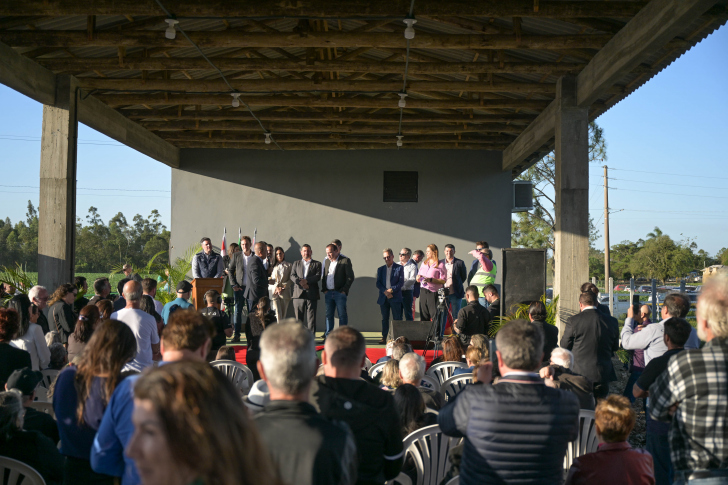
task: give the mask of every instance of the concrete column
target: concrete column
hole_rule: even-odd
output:
[[[557,323],[562,334],[566,319],[579,311],[579,286],[588,280],[588,238],[589,234],[588,223],[588,109],[578,107],[576,103],[576,78],[572,76],[563,76],[557,83],[555,126],[555,265],[554,294],[559,296]]]
[[[38,257],[39,283],[47,288],[52,293],[61,283],[73,282],[75,257],[76,172],[77,168],[77,109],[78,93],[73,77],[58,75],[56,79],[56,92],[54,106],[44,105],[43,114],[41,147]]]

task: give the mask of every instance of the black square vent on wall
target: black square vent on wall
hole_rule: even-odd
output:
[[[383,202],[418,202],[418,172],[414,171],[384,171],[384,177]]]

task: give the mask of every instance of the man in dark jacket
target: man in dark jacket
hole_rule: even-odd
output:
[[[567,444],[578,436],[579,401],[572,393],[547,387],[536,372],[542,360],[543,336],[541,330],[530,322],[516,320],[502,327],[496,336],[498,367],[502,377],[496,385],[484,384],[468,385],[453,403],[440,410],[438,424],[445,435],[465,438],[460,473],[460,485],[497,483],[541,484],[546,483],[563,483],[563,463]]]
[[[380,389],[360,378],[361,370],[364,365],[366,345],[363,335],[358,331],[345,325],[331,332],[325,343],[325,348],[321,356],[323,362],[325,375],[314,379],[311,389],[311,403],[327,418],[346,422],[354,434],[358,455],[358,485],[381,484],[397,476],[402,466],[403,446],[399,418],[391,393]]]
[[[580,289],[582,293],[587,291],[593,293],[597,299],[596,308],[598,312],[606,316],[611,316],[608,305],[602,304],[598,302],[599,295],[599,291],[597,286],[590,282],[582,284]],[[608,295],[608,289],[607,292]]]
[[[239,342],[242,328],[242,319],[243,309],[245,306],[246,312],[250,310],[245,296],[245,292],[247,283],[247,266],[252,259],[256,258],[255,254],[251,251],[251,239],[248,235],[241,238],[240,251],[232,253],[228,266],[228,270],[230,277],[234,296],[235,310],[233,321],[234,325],[234,336],[231,342]]]
[[[322,293],[324,293],[326,308],[326,329],[324,337],[326,338],[330,332],[334,329],[334,313],[338,312],[340,326],[348,325],[347,302],[348,294],[355,278],[352,265],[350,259],[340,254],[340,251],[336,244],[331,243],[326,248],[327,259],[324,264],[322,279]]]
[[[267,273],[262,262],[267,258],[267,245],[263,242],[258,242],[255,246],[255,257],[250,259],[246,268],[246,283],[244,293],[250,311],[253,311],[260,298],[268,295],[268,280]]]
[[[213,251],[211,241],[209,237],[203,237],[201,241],[202,250],[195,255],[192,262],[192,269],[193,279],[200,278],[221,278],[224,274],[224,266],[223,259],[221,255]]]
[[[10,376],[16,369],[31,368],[32,366],[30,354],[26,351],[12,346],[11,342],[20,330],[20,318],[17,312],[10,309],[0,308],[0,389],[4,389],[7,381]]]
[[[550,353],[550,357],[548,361],[549,365],[540,369],[540,374],[547,386],[573,392],[579,400],[581,409],[594,411],[595,407],[595,401],[593,395],[593,384],[588,378],[574,373],[571,370],[574,364],[573,352],[563,348],[557,347]]]
[[[321,263],[312,259],[312,249],[310,245],[304,244],[301,250],[302,259],[294,262],[292,266],[291,279],[294,283],[293,290],[293,304],[296,318],[304,324],[311,332],[315,334],[316,328],[316,323],[317,305],[320,298],[319,292],[318,283],[321,278]]]
[[[270,400],[261,411],[254,416],[259,433],[266,444],[281,478],[285,483],[305,485],[312,484],[342,485],[355,483],[357,474],[357,452],[354,437],[348,425],[341,421],[331,421],[317,412],[309,402],[309,395],[312,379],[318,367],[313,334],[298,322],[284,322],[270,327],[262,334],[260,342],[260,359],[256,365],[262,379],[267,383],[270,394]]]
[[[573,352],[575,362],[573,371],[590,379],[594,384],[594,395],[596,399],[607,397],[609,389],[608,383],[616,380],[616,375],[611,361],[613,353],[619,348],[619,332],[617,320],[598,311],[596,307],[596,296],[590,291],[581,293],[579,300],[581,312],[568,318],[566,322],[560,346]]]
[[[477,334],[482,334],[487,335],[491,316],[487,309],[480,305],[478,298],[478,288],[475,286],[469,286],[465,292],[465,296],[468,303],[459,312],[453,325],[453,329],[460,339],[461,343],[466,347],[469,345],[471,336]]]
[[[501,304],[499,295],[498,290],[494,285],[491,284],[484,287],[483,292],[484,297],[488,303],[487,309],[491,316],[491,319],[495,319],[496,317],[500,317],[501,308],[500,307]]]
[[[442,261],[445,265],[447,272],[445,286],[448,292],[446,299],[448,309],[454,320],[459,313],[461,302],[465,295],[464,287],[467,277],[467,273],[465,265],[463,261],[455,257],[455,247],[451,244],[447,244],[444,249],[445,257]],[[442,337],[444,333],[448,315],[448,312],[444,312],[441,316],[441,323],[440,332]]]
[[[49,414],[37,410],[31,407],[31,403],[34,401],[36,388],[43,379],[43,375],[39,372],[31,370],[31,368],[24,368],[14,371],[9,377],[5,386],[6,390],[14,389],[18,391],[22,394],[22,404],[25,412],[23,429],[37,431],[43,434],[47,437],[55,444],[60,440],[58,427],[54,418]]]

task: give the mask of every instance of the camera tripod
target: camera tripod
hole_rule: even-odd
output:
[[[447,306],[447,297],[438,298],[438,303],[435,315],[433,317],[431,326],[426,338],[424,349],[422,353],[423,359],[425,356],[431,342],[433,345],[433,359],[438,357],[438,352],[442,352],[442,338],[440,334],[440,320],[442,317],[443,313],[448,311]]]

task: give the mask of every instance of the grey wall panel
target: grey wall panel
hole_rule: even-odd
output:
[[[397,253],[402,246],[424,250],[427,244],[434,243],[443,251],[445,243],[453,243],[468,269],[473,259],[467,252],[474,248],[475,241],[485,238],[494,249],[510,246],[511,195],[511,175],[500,171],[501,152],[479,151],[372,150],[352,151],[267,151],[224,149],[185,149],[180,152],[180,169],[172,169],[172,256],[178,256],[203,236],[211,237],[215,245],[219,245],[224,225],[228,230],[228,243],[236,241],[239,225],[247,236],[257,227],[258,239],[283,247],[290,262],[300,258],[300,246],[306,243],[312,246],[314,259],[321,261],[325,258],[325,247],[334,237],[342,240],[344,254],[352,259],[356,280],[350,293],[348,307],[350,324],[363,331],[382,330],[375,283],[376,269],[383,264],[382,249],[390,247]],[[419,203],[383,203],[383,172],[389,170],[411,170],[419,172]],[[324,330],[324,299],[319,302],[319,331]]]

